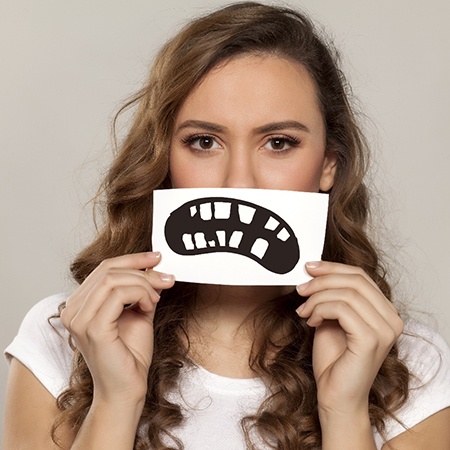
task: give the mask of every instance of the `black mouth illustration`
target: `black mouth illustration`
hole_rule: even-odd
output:
[[[251,258],[269,271],[279,274],[285,274],[292,270],[300,259],[300,251],[297,239],[292,229],[280,216],[261,206],[242,200],[219,197],[211,197],[192,200],[182,205],[171,213],[165,224],[165,237],[168,244],[175,253],[183,255],[193,255],[217,252],[226,252],[239,254]]]

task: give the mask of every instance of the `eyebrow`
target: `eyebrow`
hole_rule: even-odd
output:
[[[188,120],[184,122],[178,127],[177,131],[187,128],[199,128],[203,129],[207,131],[219,133],[224,131],[226,128],[216,124],[210,122],[195,120]]]
[[[287,129],[294,129],[310,133],[310,129],[305,125],[297,121],[282,121],[267,124],[262,126],[255,129],[255,134],[260,134]],[[227,128],[214,123],[209,122],[205,121],[195,120],[187,120],[179,126],[177,131],[187,128],[193,127],[194,128],[201,128],[207,131],[218,133],[223,132]]]
[[[307,132],[310,132],[309,128],[305,125],[297,121],[283,121],[281,122],[276,122],[267,124],[257,128],[255,131],[259,134],[287,129],[294,129]]]

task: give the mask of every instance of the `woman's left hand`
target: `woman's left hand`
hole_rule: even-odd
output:
[[[369,392],[379,369],[391,348],[403,330],[403,323],[395,307],[384,295],[372,279],[361,268],[335,263],[322,261],[306,264],[307,271],[315,278],[304,284],[296,287],[301,296],[310,298],[297,310],[300,317],[308,318],[307,324],[316,328],[313,349],[313,368],[317,386],[318,404],[319,412],[323,411],[332,414],[354,415],[368,409]]]

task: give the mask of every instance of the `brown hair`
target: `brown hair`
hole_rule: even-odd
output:
[[[122,109],[137,106],[131,127],[103,184],[103,193],[106,200],[106,219],[95,241],[78,255],[71,268],[74,277],[80,284],[102,260],[123,254],[150,250],[152,190],[170,187],[169,160],[169,145],[176,114],[189,93],[212,68],[229,59],[244,54],[272,54],[297,62],[305,67],[314,81],[326,128],[327,150],[337,155],[337,171],[334,185],[330,192],[329,218],[323,259],[360,266],[372,277],[388,299],[392,294],[376,250],[366,234],[369,205],[368,193],[363,181],[366,170],[367,147],[350,105],[347,84],[339,68],[339,57],[334,49],[302,13],[286,8],[247,2],[228,6],[191,22],[163,47],[156,59],[146,86]],[[255,430],[274,448],[286,450],[296,448],[319,450],[321,446],[321,435],[316,402],[316,389],[312,368],[312,349],[313,333],[295,313],[295,309],[303,299],[292,293],[282,302],[269,302],[254,313],[254,324],[259,330],[250,355],[250,366],[271,388],[271,393],[254,416],[243,418],[242,425],[248,446],[252,449],[251,436]],[[163,293],[155,318],[155,353],[148,379],[148,393],[141,421],[141,432],[136,438],[135,449],[169,449],[164,443],[164,436],[171,436],[171,429],[183,421],[181,408],[165,399],[167,392],[176,385],[180,369],[187,361],[189,341],[187,325],[195,305],[195,286],[177,282],[173,288]],[[408,389],[408,370],[399,360],[395,345],[381,367],[370,394],[370,417],[373,425],[382,433],[385,419],[406,401]],[[92,401],[92,379],[82,356],[76,351],[76,364],[69,387],[57,400],[62,412],[55,425],[68,423],[78,430]],[[270,337],[282,331],[283,342],[273,342]],[[174,445],[183,447],[173,436]],[[178,307],[183,296],[183,308]]]

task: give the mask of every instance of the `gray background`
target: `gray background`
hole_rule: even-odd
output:
[[[201,0],[104,0],[71,2],[58,0],[0,0],[0,252],[0,297],[1,305],[0,348],[5,348],[15,334],[23,316],[34,303],[45,296],[73,288],[67,270],[71,259],[91,238],[93,231],[90,200],[110,160],[110,121],[113,113],[127,96],[139,88],[155,51],[187,19],[226,2]],[[403,299],[412,313],[436,327],[450,340],[449,272],[450,266],[449,157],[450,77],[450,3],[446,0],[413,1],[409,0],[304,0],[289,3],[309,11],[333,37],[344,57],[345,69],[361,108],[367,116],[364,123],[374,150],[375,168],[373,178],[380,195],[380,210],[374,224],[388,238],[383,247],[392,260],[397,296]],[[6,364],[0,364],[0,401],[2,406],[7,373]]]

